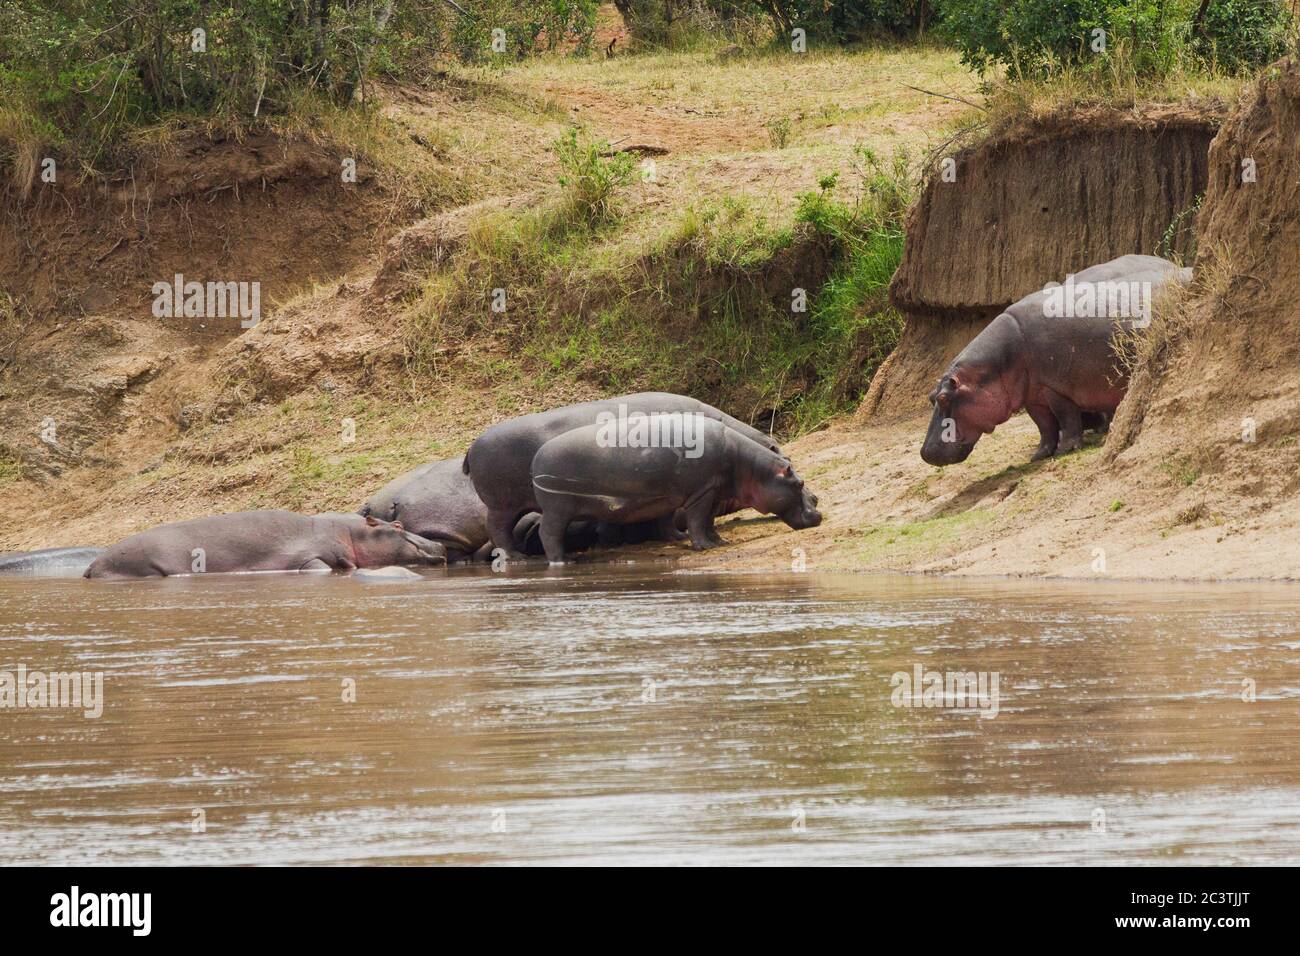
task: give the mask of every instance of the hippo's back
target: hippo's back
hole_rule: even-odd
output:
[[[651,445],[617,442],[617,432],[605,425],[590,425],[571,430],[548,441],[535,455],[531,468],[531,479],[538,492],[606,499],[612,504],[634,500],[676,496],[680,492],[688,492],[716,471],[725,453],[729,431],[721,422],[700,415],[695,419],[692,432],[685,434],[691,444],[664,444]]]
[[[164,524],[132,535],[106,549],[86,570],[85,577],[172,575],[191,573],[197,560],[209,572],[276,569],[311,542],[318,532],[316,521],[332,516],[311,517],[284,510],[268,509],[211,516]],[[356,514],[345,517],[362,521]]]
[[[103,549],[82,547],[44,549],[28,552],[19,552],[0,555],[0,575],[18,575],[38,577],[81,577],[92,562],[103,554]]]
[[[720,423],[755,441],[777,450],[771,438],[708,404],[687,396],[661,392],[643,392],[568,406],[514,418],[490,427],[471,444],[466,456],[466,464],[478,494],[489,508],[520,508],[533,505],[531,474],[532,459],[546,442],[575,429],[595,425],[602,412],[613,414],[694,413]]]

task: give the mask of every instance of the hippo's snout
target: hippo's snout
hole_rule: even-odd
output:
[[[938,467],[960,463],[968,458],[976,443],[934,441],[927,438],[921,449],[921,457],[927,464]]]
[[[809,493],[805,493],[803,500],[784,514],[780,515],[782,521],[792,528],[798,530],[816,527],[822,522],[822,513],[815,507],[817,498]]]

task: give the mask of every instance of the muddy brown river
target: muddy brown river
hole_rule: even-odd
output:
[[[667,564],[432,570],[416,582],[364,582],[340,576],[253,575],[120,583],[0,578],[0,672],[102,674],[102,713],[38,704],[0,708],[0,862],[80,864],[527,863],[855,863],[884,864],[1275,863],[1300,861],[1300,589],[1278,586],[957,581],[903,576],[734,575],[683,572]]]

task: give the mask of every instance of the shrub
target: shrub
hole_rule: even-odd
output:
[[[568,131],[556,141],[553,147],[562,169],[559,181],[565,192],[565,208],[571,220],[589,225],[596,225],[614,217],[617,190],[631,181],[636,160],[630,153],[620,152],[610,153],[610,145],[602,140],[592,140],[581,135],[576,127],[570,127]]]
[[[1138,75],[1165,74],[1184,66],[1211,67],[1235,72],[1263,65],[1283,52],[1292,18],[1283,0],[1217,0],[1204,6],[1197,0],[1010,0],[1004,4],[982,0],[944,0],[945,32],[962,53],[963,61],[983,72],[999,63],[1022,75],[1042,74],[1056,67],[1103,61],[1120,51],[1129,59],[1128,68]]]

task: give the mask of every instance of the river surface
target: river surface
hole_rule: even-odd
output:
[[[120,864],[479,863],[1067,864],[1300,862],[1300,588],[1277,586],[959,581],[891,575],[721,575],[642,564],[437,570],[401,583],[312,575],[211,576],[130,583],[0,578],[0,670],[103,673],[102,715],[65,707],[0,708],[0,863]],[[986,695],[946,707],[906,690],[919,665],[922,674],[974,673]]]

